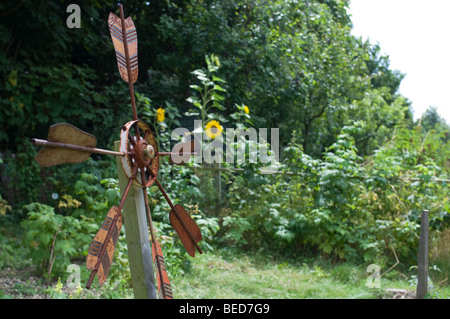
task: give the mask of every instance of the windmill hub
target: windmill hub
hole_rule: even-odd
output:
[[[152,159],[154,158],[156,154],[155,149],[150,145],[148,145],[144,148],[143,153],[146,158]]]
[[[136,152],[135,154],[137,163],[140,168],[148,166],[153,158],[154,158],[156,154],[155,150],[152,145],[149,145],[146,140],[142,139],[140,139],[140,140],[136,142],[136,147],[135,145]]]

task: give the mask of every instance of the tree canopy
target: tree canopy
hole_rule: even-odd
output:
[[[138,31],[139,47],[139,77],[137,91],[149,97],[156,106],[169,102],[183,112],[189,108],[186,98],[190,95],[189,87],[195,79],[190,72],[203,66],[205,55],[215,54],[221,61],[220,77],[226,80],[225,113],[232,113],[235,104],[244,104],[251,108],[256,127],[280,127],[283,143],[288,142],[294,129],[306,152],[319,157],[327,146],[331,145],[341,127],[350,120],[362,120],[370,124],[358,141],[365,146],[362,150],[367,155],[378,146],[397,123],[412,116],[408,101],[397,93],[403,75],[389,68],[388,58],[379,54],[379,47],[351,36],[351,21],[347,11],[348,1],[209,1],[191,0],[187,1],[128,1],[124,3],[126,14],[133,17]],[[108,12],[116,9],[114,1],[81,1],[81,28],[68,28],[65,23],[68,16],[65,1],[43,2],[21,1],[2,5],[3,12],[0,27],[2,48],[0,62],[4,85],[1,90],[1,130],[0,141],[3,149],[17,150],[26,138],[45,134],[49,124],[68,121],[95,134],[102,143],[109,142],[110,132],[117,128],[128,113],[126,94],[121,88],[115,65],[106,21]]]

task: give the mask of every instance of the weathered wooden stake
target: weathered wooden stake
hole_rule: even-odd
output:
[[[423,299],[427,293],[428,279],[428,244],[429,226],[428,211],[423,209],[421,219],[421,228],[419,244],[418,265],[418,281],[416,293],[416,299]]]
[[[152,255],[147,224],[145,205],[142,189],[134,186],[132,186],[125,201],[122,213],[126,236],[132,283],[135,299],[157,299],[152,260]],[[119,184],[122,193],[127,185],[128,179],[123,170],[120,158],[116,156],[116,163],[118,172]],[[119,151],[120,141],[115,141],[115,150]],[[138,179],[140,174],[136,174]]]

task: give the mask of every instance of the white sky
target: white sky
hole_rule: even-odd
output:
[[[429,106],[435,106],[441,116],[450,124],[450,0],[351,0],[350,11],[354,28],[352,33],[356,36],[362,36],[363,40],[368,38],[371,43],[379,43],[382,52],[390,56],[390,69],[399,70],[406,75],[400,87],[400,93],[411,101],[415,119],[419,118]]]

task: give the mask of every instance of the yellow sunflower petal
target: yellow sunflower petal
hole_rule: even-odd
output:
[[[214,139],[222,134],[223,128],[218,121],[214,120],[212,120],[206,124],[205,128],[205,132],[207,136],[213,139]]]

